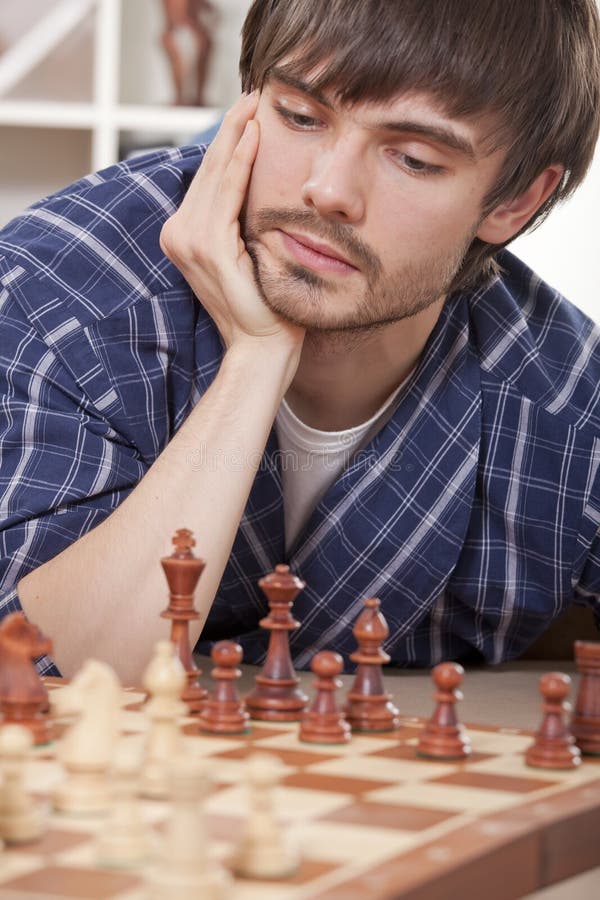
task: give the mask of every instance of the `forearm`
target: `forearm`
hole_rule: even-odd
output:
[[[158,616],[167,603],[166,585],[159,563],[160,557],[171,552],[170,537],[177,528],[188,527],[196,533],[199,554],[208,562],[198,587],[196,603],[201,619],[192,628],[192,641],[197,637],[214,599],[276,411],[297,364],[297,349],[291,345],[272,347],[255,340],[251,345],[236,345],[227,352],[216,379],[172,440],[131,494],[107,520],[19,582],[19,598],[27,615],[53,639],[55,660],[64,675],[72,675],[83,660],[92,655],[111,663],[126,682],[138,681],[156,640],[167,635],[167,623]]]

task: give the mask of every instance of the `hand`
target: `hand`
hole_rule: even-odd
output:
[[[259,144],[259,124],[253,118],[258,102],[258,92],[240,99],[228,112],[218,133],[210,147],[177,212],[166,221],[161,233],[161,249],[180,270],[217,325],[227,348],[240,341],[258,338],[264,345],[264,340],[300,348],[304,337],[303,329],[289,324],[272,312],[264,302],[257,287],[252,263],[240,234],[239,218]]]

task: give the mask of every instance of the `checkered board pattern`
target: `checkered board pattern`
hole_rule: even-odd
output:
[[[227,737],[195,734],[192,718],[184,720],[184,740],[190,753],[209,760],[215,783],[205,807],[211,854],[226,864],[244,822],[247,806],[244,776],[245,759],[258,749],[274,754],[282,763],[282,779],[276,794],[277,815],[303,852],[300,869],[292,878],[275,882],[234,880],[230,900],[299,900],[306,897],[327,900],[365,900],[396,897],[437,899],[460,890],[493,900],[496,870],[503,897],[516,896],[591,865],[600,863],[597,838],[600,825],[600,758],[586,758],[579,770],[562,772],[528,768],[522,754],[531,742],[531,732],[467,725],[474,751],[468,762],[427,761],[416,755],[416,744],[424,720],[403,717],[396,733],[355,735],[347,746],[299,743],[296,724],[253,723],[250,734]],[[0,852],[0,898],[15,900],[140,900],[147,897],[151,866],[127,870],[103,869],[96,862],[96,837],[103,818],[49,813],[48,828],[42,841]],[[44,801],[63,776],[50,744],[37,748],[27,771],[28,787]],[[143,694],[125,690],[123,704],[123,741],[143,742],[147,724],[142,708]],[[167,802],[141,800],[145,816],[159,836],[170,811]]]

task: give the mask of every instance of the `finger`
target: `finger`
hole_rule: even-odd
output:
[[[247,121],[253,117],[256,112],[260,96],[260,91],[254,91],[249,94],[243,94],[238,99],[226,112],[218,132],[208,148],[206,156],[210,159],[213,155],[220,159],[223,154],[230,156],[242,135]]]
[[[259,123],[252,119],[247,122],[243,133],[232,155],[218,187],[218,201],[215,205],[214,214],[214,223],[226,226],[237,222],[247,192],[252,169],[259,145],[260,135]]]
[[[206,189],[197,203],[189,204],[184,211],[183,205],[165,225],[161,233],[161,246],[166,255],[181,268],[189,254],[194,259],[198,250],[214,259],[228,253],[238,260],[240,255],[239,240],[239,216],[246,194],[259,143],[260,130],[257,120],[249,120],[222,177],[216,186],[209,201]],[[216,239],[218,246],[210,250]]]
[[[246,124],[255,114],[259,98],[258,91],[248,95],[243,95],[225,115],[222,124],[213,141],[207,150],[201,165],[187,192],[194,199],[196,193],[202,189],[202,183],[212,178],[218,180],[224,171],[242,136]]]
[[[239,144],[246,124],[258,105],[258,91],[251,95],[242,97],[228,113],[228,119],[223,125],[215,139],[216,149],[221,148],[212,172],[206,172],[207,165],[204,160],[185,195],[177,211],[166,223],[161,234],[161,246],[166,255],[180,267],[189,253],[193,251],[197,242],[206,246],[214,230],[215,199],[218,193],[223,174]],[[248,146],[253,158],[247,165],[251,166],[257,149]],[[226,224],[231,222],[230,212],[225,218]],[[237,218],[243,197],[233,218]],[[207,226],[210,230],[207,234]]]

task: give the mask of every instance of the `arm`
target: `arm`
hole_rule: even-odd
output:
[[[589,548],[582,574],[579,580],[574,586],[574,599],[592,608],[597,628],[600,629],[600,530],[595,535]]]
[[[575,602],[590,607],[593,612],[597,628],[600,629],[600,465],[596,469],[596,475],[582,516],[577,540],[575,560],[573,570],[573,598]]]
[[[201,618],[191,639],[196,639],[216,593],[276,410],[297,368],[304,332],[279,321],[264,305],[256,288],[251,262],[240,239],[238,218],[258,144],[258,126],[254,121],[243,131],[256,106],[256,99],[245,98],[232,109],[177,213],[167,222],[162,235],[163,250],[179,267],[215,321],[227,347],[219,374],[174,438],[120,507],[102,524],[18,582],[19,598],[27,615],[53,638],[57,665],[68,676],[89,656],[100,657],[114,666],[125,681],[137,681],[156,640],[166,634],[159,613],[165,606],[165,585],[156,575],[157,560],[166,552],[171,533],[178,527],[189,527],[196,533],[207,564],[196,599]],[[212,465],[195,470],[188,460],[201,446]],[[248,461],[242,471],[228,472],[227,459],[232,453]]]

